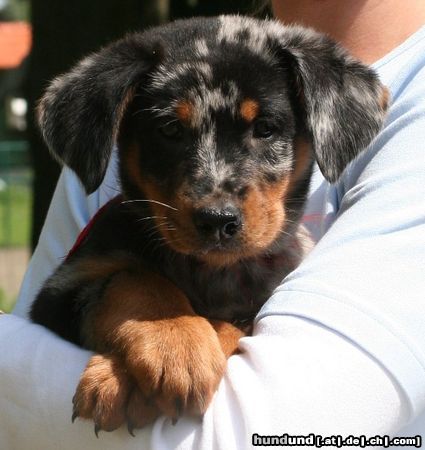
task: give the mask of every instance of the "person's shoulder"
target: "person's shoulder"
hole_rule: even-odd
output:
[[[412,193],[417,187],[417,179],[424,169],[423,144],[425,137],[425,25],[402,44],[387,55],[373,66],[382,81],[389,89],[391,98],[387,118],[381,131],[372,144],[347,168],[336,187],[339,204],[353,187],[357,186],[353,192],[377,192],[376,208],[379,209],[379,202],[385,202],[385,196],[393,196],[393,189],[397,189],[401,192],[411,192],[411,199],[416,198]],[[359,190],[359,186],[364,187]]]
[[[395,107],[400,104],[411,107],[415,105],[420,106],[425,112],[425,98],[423,94],[425,93],[425,25],[400,45],[375,64],[373,66],[379,75],[383,83],[387,85],[391,93],[392,103]]]

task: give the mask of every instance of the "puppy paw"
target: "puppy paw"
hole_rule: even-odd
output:
[[[129,397],[126,409],[127,425],[129,433],[134,436],[134,429],[141,428],[155,421],[161,414],[161,413],[153,401],[146,398],[142,393],[139,388],[135,385]]]
[[[126,355],[126,364],[131,374],[135,378],[144,398],[150,399],[152,403],[158,407],[161,412],[175,421],[183,413],[199,415],[205,412],[222,377],[225,369],[226,360],[216,333],[212,326],[204,318],[197,316],[184,316],[175,318],[144,322],[140,324],[140,332],[143,338],[129,346]]]
[[[94,422],[96,436],[100,430],[111,431],[116,429],[126,422],[126,409],[129,396],[132,391],[134,384],[123,365],[121,360],[111,355],[95,355],[90,360],[80,379],[76,392],[73,399],[73,421],[78,417],[85,419],[92,419]]]

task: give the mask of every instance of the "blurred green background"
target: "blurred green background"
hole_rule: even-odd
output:
[[[228,13],[255,14],[260,2],[252,0],[45,0],[0,0],[0,309],[10,312],[16,299],[25,269],[32,251],[36,245],[58,177],[60,169],[50,156],[34,124],[34,106],[47,84],[54,76],[67,70],[83,56],[130,31],[134,31],[182,17]]]

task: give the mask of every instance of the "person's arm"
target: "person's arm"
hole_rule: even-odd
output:
[[[43,328],[11,315],[2,315],[0,319],[0,338],[1,346],[0,369],[2,376],[0,387],[0,448],[10,449],[61,450],[80,448],[109,450],[118,448],[133,449],[149,448],[160,449],[246,449],[251,447],[252,434],[266,435],[299,434],[387,434],[395,431],[402,414],[402,402],[390,378],[378,365],[360,350],[341,337],[314,324],[292,317],[271,317],[261,320],[256,327],[256,336],[244,339],[241,345],[244,354],[230,358],[226,376],[202,422],[198,419],[182,418],[174,427],[168,419],[161,418],[151,427],[136,431],[136,438],[131,437],[125,428],[109,433],[101,432],[97,440],[92,423],[78,420],[71,424],[72,397],[80,375],[89,357],[89,353],[61,340]]]

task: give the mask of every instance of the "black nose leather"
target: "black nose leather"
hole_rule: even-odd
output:
[[[221,239],[229,239],[237,234],[241,226],[241,216],[239,210],[233,207],[227,207],[222,209],[208,208],[203,208],[195,211],[193,220],[198,232],[205,237],[215,237]]]

